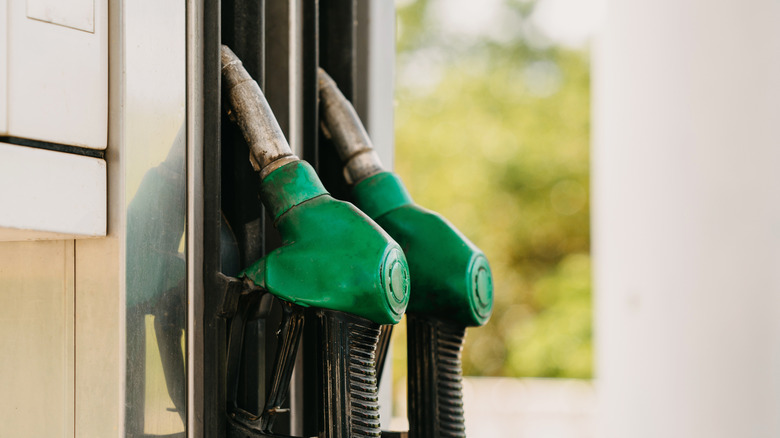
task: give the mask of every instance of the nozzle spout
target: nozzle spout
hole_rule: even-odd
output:
[[[239,126],[250,149],[250,161],[254,169],[260,173],[261,178],[265,178],[269,173],[287,163],[297,160],[283,134],[281,129],[257,83],[251,77],[242,64],[240,60],[231,49],[222,44],[221,51],[221,61],[225,100],[228,114]]]
[[[322,118],[326,134],[330,136],[345,167],[345,174],[348,183],[355,184],[364,179],[384,171],[380,160],[374,149],[371,141],[354,108],[341,92],[335,82],[323,69],[318,68],[318,86],[321,100]]]

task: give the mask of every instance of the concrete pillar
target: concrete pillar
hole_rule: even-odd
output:
[[[780,24],[780,2],[769,0],[742,2],[734,0],[608,0],[604,27],[594,50],[593,165],[593,242],[595,262],[597,380],[602,438],[780,437]]]

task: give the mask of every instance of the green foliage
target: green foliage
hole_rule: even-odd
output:
[[[522,32],[502,41],[486,40],[456,47],[434,36],[436,28],[426,1],[419,0],[398,11],[400,24],[399,57],[400,82],[397,89],[396,126],[396,168],[418,204],[443,214],[488,255],[496,282],[494,316],[486,326],[469,330],[464,355],[464,373],[482,375],[590,378],[592,373],[591,344],[591,303],[589,217],[589,54],[555,47],[534,49]],[[419,60],[419,53],[430,54],[435,61],[424,87],[404,79],[404,70],[416,67],[408,63]],[[521,27],[526,26],[532,3],[520,2],[513,6]],[[400,344],[395,355],[402,356]]]

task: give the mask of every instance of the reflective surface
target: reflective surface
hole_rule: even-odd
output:
[[[126,217],[126,349],[127,367],[125,427],[127,436],[154,436],[165,435],[184,436],[186,421],[185,329],[186,325],[186,266],[184,249],[186,208],[185,53],[185,2],[159,2],[143,0],[125,3],[126,36],[125,49],[126,78],[125,167],[127,212]]]

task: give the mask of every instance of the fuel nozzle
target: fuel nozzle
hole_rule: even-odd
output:
[[[490,267],[484,254],[450,223],[437,213],[426,210],[416,205],[398,176],[384,170],[366,131],[352,106],[325,71],[320,69],[318,73],[323,123],[345,166],[345,174],[350,176],[354,203],[389,233],[404,248],[410,268],[412,292],[407,312],[431,315],[465,326],[479,326],[487,322],[492,311],[493,293]]]
[[[329,195],[311,166],[294,155],[257,83],[250,77],[235,54],[227,46],[222,46],[222,69],[229,114],[239,126],[250,149],[250,159],[261,178],[261,200],[269,211],[282,238],[283,246],[273,251],[242,273],[256,285],[287,301],[307,307],[325,308],[355,314],[380,324],[397,323],[407,306],[409,277],[405,258],[398,244],[370,219],[349,203],[336,200]]]
[[[352,187],[352,194],[355,204],[389,233],[402,247],[408,260],[411,277],[411,296],[407,310],[408,337],[410,437],[447,436],[461,436],[465,429],[463,416],[460,355],[466,327],[485,325],[493,311],[493,282],[489,264],[484,254],[449,222],[438,214],[420,207],[415,204],[398,176],[384,170],[368,135],[350,102],[344,97],[333,80],[323,69],[318,74],[324,132],[333,142],[345,166],[344,173]]]
[[[378,404],[375,367],[373,361],[380,324],[397,324],[405,311],[409,296],[409,274],[406,259],[399,245],[375,223],[351,204],[336,200],[328,194],[312,167],[293,154],[257,83],[250,77],[235,54],[223,45],[221,55],[226,108],[232,120],[238,124],[249,147],[252,166],[261,174],[260,196],[282,238],[282,245],[243,271],[241,275],[252,287],[269,292],[295,308],[312,308],[322,335],[318,367],[322,369],[323,406],[338,410],[335,419],[323,412],[322,425],[329,437],[352,436],[351,430],[356,427],[379,433]],[[266,411],[270,416],[278,406],[268,406]],[[284,342],[292,347],[292,356],[297,342]],[[301,330],[289,330],[298,336]],[[243,427],[255,420],[245,420]]]

